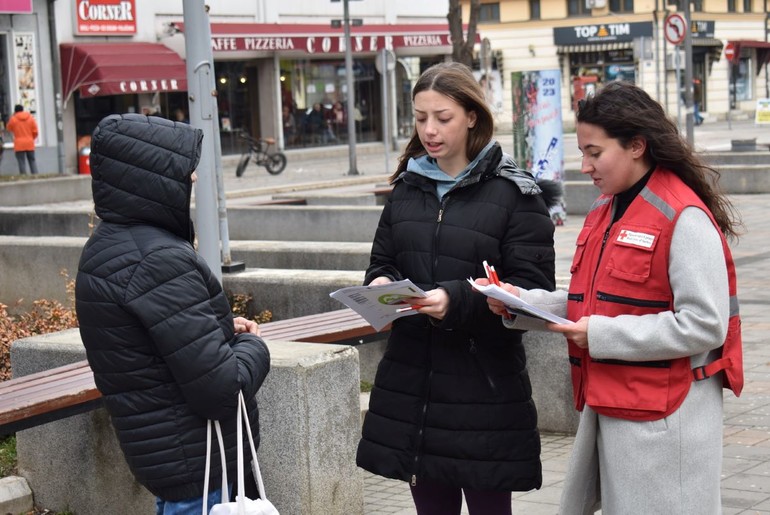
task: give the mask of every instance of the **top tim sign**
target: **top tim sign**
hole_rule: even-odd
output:
[[[75,5],[76,12],[75,23],[75,33],[79,35],[135,35],[137,30],[135,0],[76,0]]]

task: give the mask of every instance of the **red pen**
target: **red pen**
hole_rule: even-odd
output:
[[[410,306],[397,309],[396,312],[396,313],[400,313],[405,312],[411,310],[417,310],[423,306],[417,305],[410,305]]]
[[[489,265],[484,259],[483,264],[487,278],[495,285],[500,286],[499,279],[493,266]]]

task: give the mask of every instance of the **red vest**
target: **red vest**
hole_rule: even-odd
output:
[[[623,216],[610,227],[612,216],[612,196],[602,195],[594,203],[577,240],[568,299],[568,318],[572,321],[591,314],[610,316],[653,314],[673,309],[673,295],[668,277],[668,268],[671,239],[676,222],[683,209],[690,206],[698,207],[707,213],[721,235],[714,218],[696,194],[671,172],[658,168],[653,173],[645,187],[632,202]],[[634,420],[657,420],[672,414],[685,399],[693,379],[702,380],[724,370],[723,385],[740,395],[743,384],[742,344],[738,309],[735,267],[727,242],[722,235],[722,242],[728,274],[730,298],[730,315],[727,336],[722,348],[722,357],[703,367],[691,368],[689,357],[658,361],[638,362],[592,359],[587,351],[568,341],[575,406],[580,411],[586,403],[598,413],[613,417]]]

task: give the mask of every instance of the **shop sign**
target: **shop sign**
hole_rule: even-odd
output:
[[[121,81],[119,84],[120,91],[127,94],[136,94],[134,93],[177,91],[179,90],[179,84],[177,80],[173,79],[163,79],[159,80],[148,80],[126,81]]]
[[[757,101],[755,116],[755,124],[770,125],[770,99],[766,98],[757,99]]]
[[[32,0],[0,0],[0,13],[6,14],[29,14],[33,12],[32,4]]]
[[[216,52],[233,51],[297,51],[311,54],[344,53],[346,49],[346,41],[344,36],[304,36],[288,37],[274,36],[264,37],[236,36],[212,37],[212,50]],[[383,47],[390,50],[397,48],[417,48],[451,46],[451,39],[449,34],[429,34],[425,35],[394,35],[382,36],[378,35],[364,36],[357,35],[351,36],[351,50],[355,53],[370,53],[379,51]]]
[[[76,0],[75,5],[76,12],[75,23],[75,33],[79,35],[132,35],[137,33],[135,0]]]
[[[554,28],[554,45],[565,45],[588,44],[594,43],[615,42],[630,42],[639,37],[652,37],[653,33],[652,21],[651,22],[607,23]]]
[[[694,38],[714,38],[715,28],[715,22],[706,20],[691,20],[690,26],[691,28],[691,36]]]

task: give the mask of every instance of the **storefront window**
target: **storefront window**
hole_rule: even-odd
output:
[[[287,148],[309,146],[344,144],[348,141],[347,77],[344,59],[324,60],[284,60],[280,62],[282,105],[284,120],[284,140]],[[355,106],[354,115],[357,143],[382,140],[380,77],[375,68],[373,59],[353,59],[354,96]]]
[[[11,115],[13,110],[11,105],[10,86],[10,73],[8,60],[5,58],[8,54],[8,36],[5,34],[0,34],[0,56],[4,56],[0,61],[0,138],[10,145],[11,140],[5,132],[5,124]]]
[[[632,48],[594,52],[570,53],[570,76],[575,77],[588,77],[595,76],[600,84],[614,80],[621,80],[635,82],[635,68]]]
[[[245,140],[241,139],[241,135],[251,135],[258,136],[258,131],[254,121],[259,120],[259,103],[256,96],[256,68],[249,65],[249,61],[223,61],[215,63],[215,78],[217,90],[217,103],[219,119],[221,149],[223,155],[238,153],[242,151],[245,146]]]
[[[747,57],[741,57],[737,66],[735,66],[735,97],[737,101],[751,100],[753,97],[751,76],[751,60]]]

